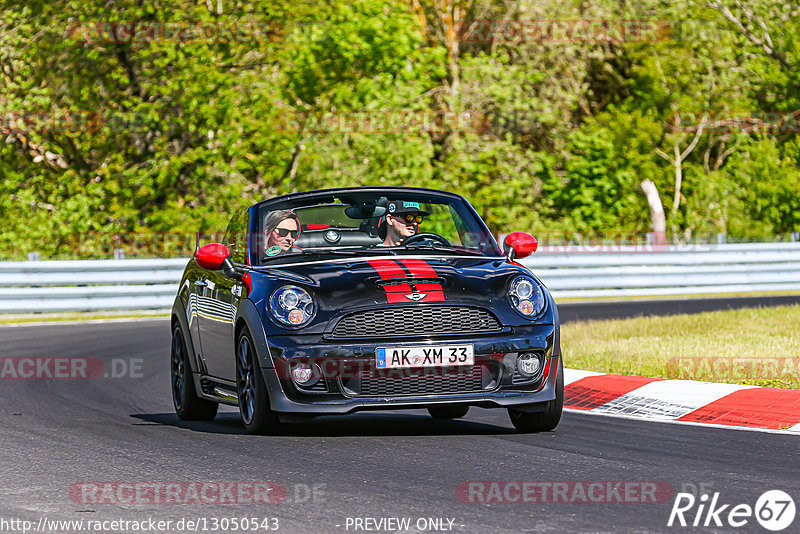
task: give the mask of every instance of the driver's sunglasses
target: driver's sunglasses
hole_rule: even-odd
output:
[[[283,228],[277,228],[276,227],[275,232],[277,232],[280,237],[285,237],[290,234],[291,234],[292,239],[296,240],[299,234],[299,230],[291,230]]]
[[[416,222],[418,224],[423,222],[424,218],[424,216],[420,215],[405,214],[404,218],[407,223],[414,223]]]

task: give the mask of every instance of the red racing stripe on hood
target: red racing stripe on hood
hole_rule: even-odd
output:
[[[440,283],[426,283],[414,284],[414,278],[433,278],[438,276],[434,269],[426,262],[419,259],[410,258],[406,259],[367,260],[368,264],[376,270],[381,278],[385,280],[400,279],[408,280],[409,284],[388,284],[383,286],[388,303],[409,302],[432,302],[445,300],[443,289]]]
[[[444,301],[445,299],[443,290],[440,284],[436,283],[422,283],[413,285],[420,294],[425,294],[425,297],[420,300],[422,301]]]
[[[382,279],[404,278],[408,277],[400,265],[393,260],[389,259],[385,260],[367,260],[367,263],[375,269]]]
[[[387,302],[391,303],[406,302],[410,302],[410,300],[404,296],[412,293],[412,287],[408,284],[392,284],[383,286],[387,299]]]
[[[438,276],[436,272],[430,264],[423,260],[414,258],[404,258],[396,260],[407,268],[410,273],[415,277],[436,277]]]
[[[421,259],[415,258],[403,258],[395,260],[404,266],[414,278],[437,278],[438,275],[433,267],[427,262]],[[445,301],[445,296],[441,284],[436,282],[424,283],[414,284],[414,289],[420,294],[425,296],[418,300],[422,302],[439,301]]]

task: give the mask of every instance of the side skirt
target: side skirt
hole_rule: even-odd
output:
[[[200,387],[198,390],[200,397],[209,400],[232,406],[238,406],[238,397],[236,384],[203,375],[198,375]]]

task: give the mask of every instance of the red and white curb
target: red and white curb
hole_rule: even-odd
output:
[[[739,427],[787,432],[800,435],[800,390],[682,380],[676,380],[607,374],[565,368],[565,408],[597,414],[709,425]]]

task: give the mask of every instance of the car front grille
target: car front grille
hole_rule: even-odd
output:
[[[494,315],[486,309],[461,306],[407,306],[355,312],[345,316],[336,325],[332,333],[333,339],[363,338],[397,336],[424,336],[495,333],[502,330],[502,326]]]
[[[500,382],[500,365],[496,361],[484,359],[471,366],[461,367],[421,367],[398,369],[377,369],[371,362],[359,361],[352,361],[345,363],[339,384],[344,394],[349,397],[390,397],[444,395],[457,395],[463,393],[483,393],[496,390]]]
[[[350,395],[362,397],[389,396],[413,396],[446,395],[489,391],[496,388],[497,383],[496,372],[492,372],[487,364],[476,364],[470,367],[450,368],[445,371],[441,368],[379,370],[372,368],[363,368],[357,380],[350,380],[343,384]]]

